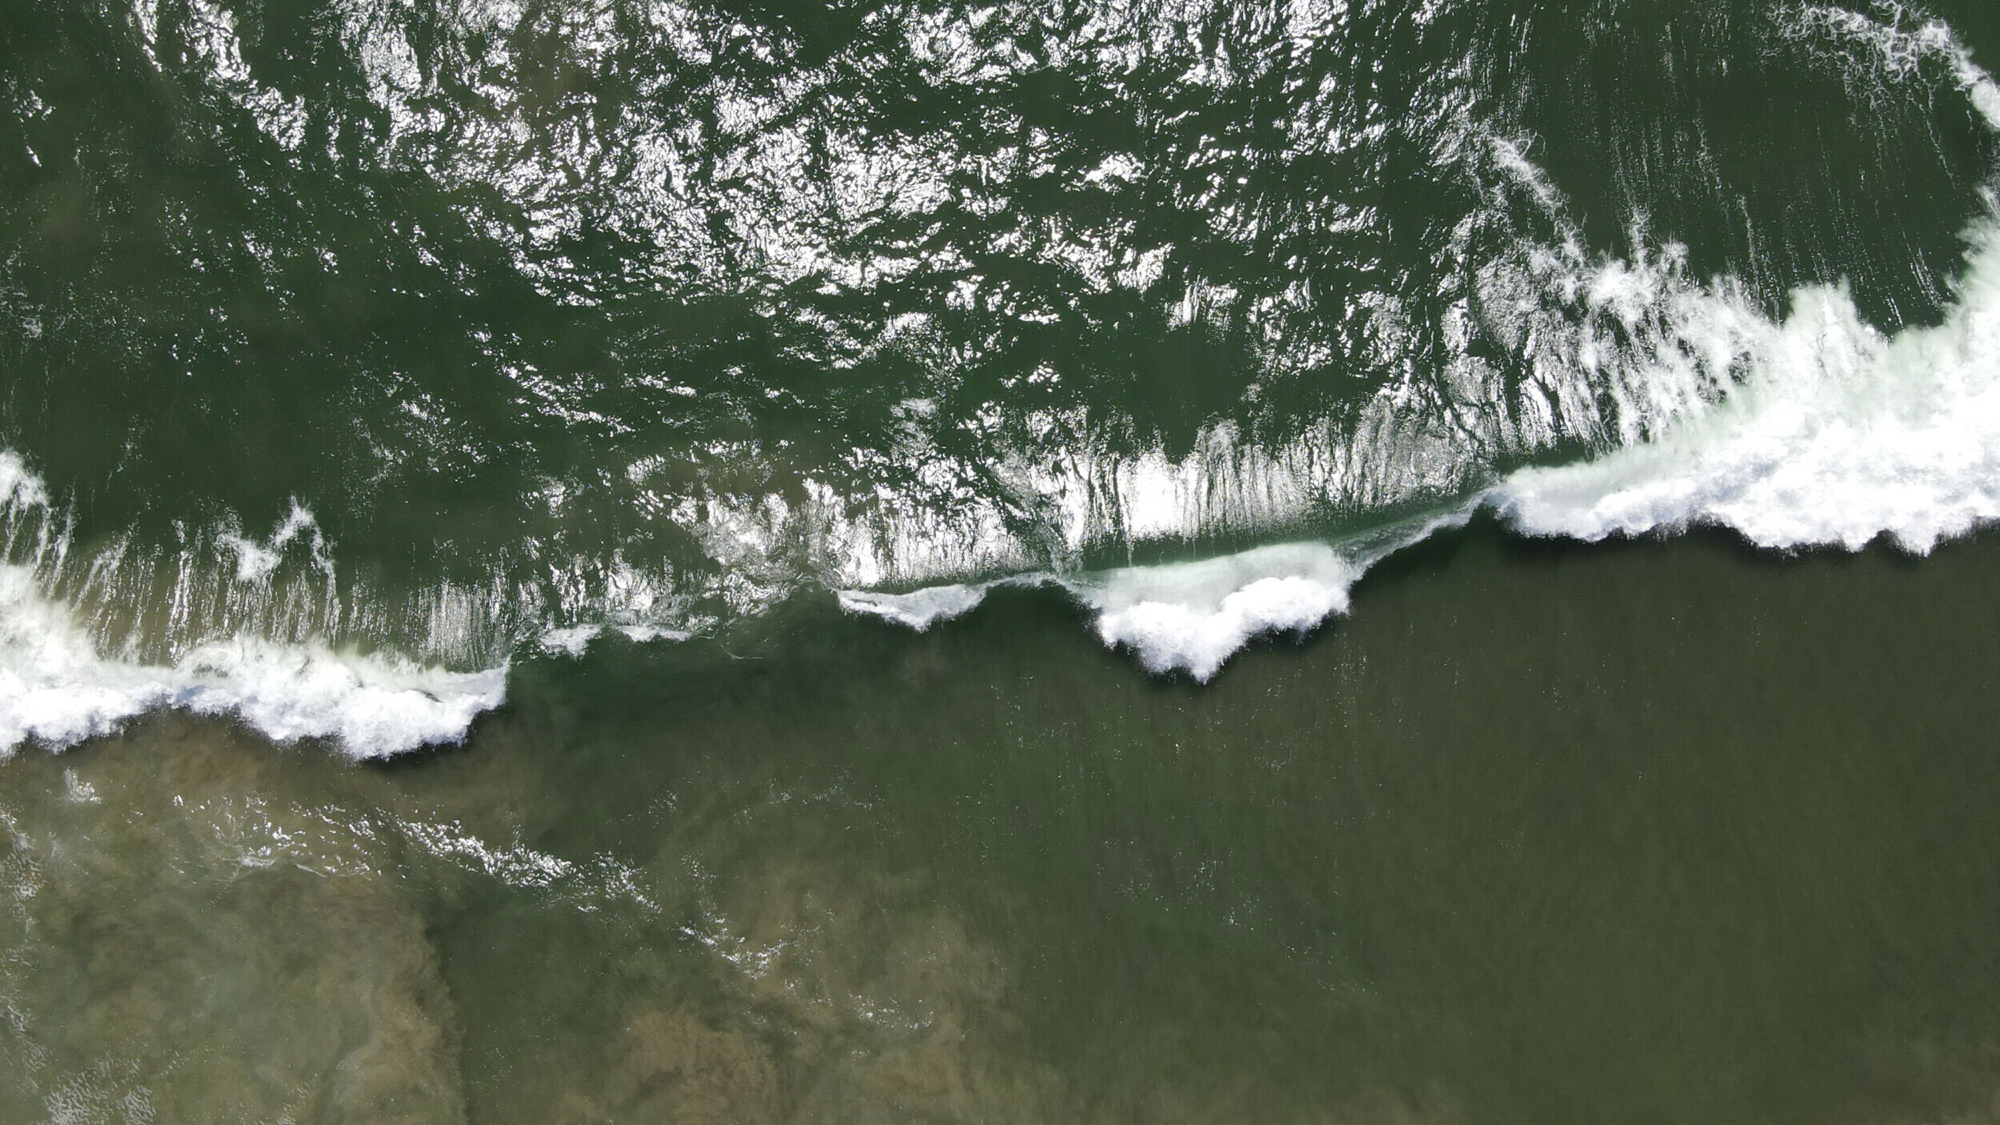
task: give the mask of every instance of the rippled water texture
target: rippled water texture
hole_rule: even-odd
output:
[[[734,7],[601,0],[526,3],[145,1],[19,5],[0,20],[7,58],[0,125],[0,462],[12,572],[0,601],[0,648],[26,688],[4,691],[5,737],[66,743],[160,704],[238,711],[276,735],[329,734],[368,754],[449,738],[500,695],[489,681],[452,681],[547,646],[574,651],[607,626],[650,638],[723,633],[791,597],[830,589],[882,593],[1019,576],[1104,587],[1107,568],[1318,540],[1358,574],[1376,547],[1487,499],[1534,533],[1584,536],[1721,522],[1769,545],[1862,544],[1882,532],[1918,552],[1997,514],[1995,133],[2000,96],[1974,48],[1992,20],[1978,4],[1937,11],[1740,3],[1122,5]],[[1187,625],[1151,641],[1106,618],[1100,631],[1204,677],[1248,634],[1315,625],[1346,598],[1318,572],[1252,575],[1320,587],[1211,621],[1233,589],[1166,606]],[[37,672],[27,653],[63,651],[63,673]]]
[[[21,0],[0,5],[0,1122],[1297,1122],[1301,1125],[1963,1125],[2000,1120],[1995,632],[2000,601],[2000,9],[1985,0],[1918,6],[1731,0],[914,3],[620,0]]]

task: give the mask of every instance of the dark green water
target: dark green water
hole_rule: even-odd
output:
[[[1170,1122],[1959,1125],[2000,1120],[2000,693],[2000,84],[2000,9],[1658,0],[1078,5],[587,0],[53,0],[0,6],[0,1122]]]

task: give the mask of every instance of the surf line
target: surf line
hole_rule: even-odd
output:
[[[1814,287],[1795,292],[1790,315],[1751,334],[1749,374],[1705,407],[1678,419],[1659,436],[1565,465],[1519,469],[1448,511],[1349,540],[1279,544],[1207,560],[1070,575],[1042,572],[900,592],[837,590],[842,608],[920,630],[971,611],[996,586],[1057,586],[1096,614],[1096,631],[1108,646],[1128,649],[1155,674],[1179,671],[1205,682],[1236,652],[1259,635],[1305,632],[1348,610],[1351,587],[1376,561],[1488,509],[1516,534],[1597,542],[1608,538],[1677,533],[1697,525],[1729,528],[1757,547],[1782,551],[1829,545],[1857,551],[1880,538],[1915,556],[2000,520],[2000,220],[1988,220],[1969,234],[1974,246],[1957,300],[1943,324],[1884,335],[1865,322],[1844,288]]]

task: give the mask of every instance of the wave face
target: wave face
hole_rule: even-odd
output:
[[[970,610],[996,582],[1057,584],[1148,669],[1209,678],[1252,636],[1316,627],[1382,555],[1488,504],[1523,533],[1597,539],[1716,523],[1770,548],[1891,541],[1920,554],[2000,511],[1999,92],[1963,35],[1984,9],[1811,6],[1414,3],[837,6],[815,21],[741,5],[346,1],[308,16],[227,0],[31,5],[0,20],[12,69],[0,86],[0,456],[7,549],[0,575],[0,744],[67,746],[157,706],[236,716],[277,739],[329,738],[364,756],[450,740],[502,699],[511,659],[581,650],[607,628],[644,640],[713,633],[809,592],[917,628]]]

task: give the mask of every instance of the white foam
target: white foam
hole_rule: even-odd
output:
[[[57,749],[115,731],[124,721],[153,708],[182,708],[204,715],[233,715],[278,742],[310,738],[333,739],[355,758],[383,756],[461,738],[474,718],[504,701],[506,668],[459,672],[423,667],[398,657],[345,655],[320,646],[280,644],[247,637],[212,643],[194,649],[171,665],[143,665],[101,656],[62,606],[39,595],[27,567],[0,566],[0,755],[9,754],[31,738]]]
[[[380,757],[461,738],[475,717],[505,700],[506,665],[465,672],[421,665],[395,653],[365,654],[337,651],[323,642],[286,643],[242,631],[189,641],[169,660],[152,663],[107,652],[79,622],[75,609],[50,595],[48,581],[69,554],[65,518],[52,506],[46,486],[17,453],[0,449],[0,535],[12,560],[0,563],[0,759],[32,739],[55,750],[113,732],[132,717],[153,709],[178,708],[205,715],[234,716],[277,742],[324,737],[355,757]],[[223,535],[220,545],[235,552],[239,579],[265,582],[289,543],[310,541],[314,565],[330,572],[331,560],[310,512],[297,504],[263,544]]]
[[[13,450],[0,450],[0,507],[9,511],[47,506],[46,490],[40,478],[30,470],[21,456]]]
[[[206,715],[234,715],[277,742],[311,737],[333,739],[356,758],[386,755],[460,738],[474,718],[504,701],[506,667],[464,673],[422,666],[398,656],[341,653],[319,644],[287,644],[242,634],[191,646],[170,663],[150,664],[103,654],[67,606],[45,594],[37,561],[0,563],[0,758],[32,739],[56,749],[114,731],[125,721],[149,709],[180,708]],[[0,521],[13,541],[25,524],[36,528],[33,553],[37,559],[62,558],[68,544],[50,531],[53,520],[45,487],[17,454],[0,450]],[[271,541],[277,548],[309,527],[310,517],[298,509]]]
[[[592,642],[609,630],[618,632],[636,643],[659,641],[680,642],[695,636],[691,631],[646,624],[587,624],[550,629],[543,632],[537,642],[540,649],[549,654],[581,658]]]
[[[1073,576],[1036,573],[984,583],[936,586],[903,593],[839,590],[839,603],[849,613],[876,616],[920,632],[970,611],[997,585],[1055,585],[1096,613],[1095,629],[1108,647],[1129,649],[1148,670],[1160,675],[1180,670],[1205,683],[1236,653],[1256,637],[1281,632],[1304,633],[1348,609],[1348,592],[1375,557],[1321,543],[1292,543],[1258,548],[1237,554],[1187,563],[1129,567]]]
[[[900,594],[850,590],[837,591],[838,602],[846,612],[877,616],[921,632],[940,622],[960,617],[979,605],[995,583],[940,585]]]
[[[461,739],[476,716],[505,702],[506,666],[463,673],[421,665],[395,655],[366,656],[338,653],[317,645],[284,645],[244,638],[200,648],[171,669],[179,690],[170,703],[204,714],[235,714],[272,739],[285,743],[303,738],[333,738],[354,757],[379,757]]]
[[[848,613],[872,615],[920,631],[970,611],[996,586],[1057,586],[1096,613],[1095,629],[1108,647],[1129,649],[1148,670],[1160,675],[1182,670],[1200,682],[1209,681],[1232,656],[1257,637],[1286,632],[1302,635],[1348,609],[1351,587],[1376,561],[1441,529],[1463,525],[1477,507],[1478,502],[1334,543],[1302,542],[1274,545],[1193,562],[1127,567],[1073,575],[1036,572],[978,584],[941,585],[904,593],[839,590],[839,603]]]
[[[875,616],[920,632],[969,612],[997,585],[1056,585],[1096,612],[1096,630],[1109,647],[1130,649],[1147,669],[1157,674],[1183,670],[1204,683],[1236,652],[1256,636],[1283,631],[1302,633],[1348,608],[1347,591],[1365,568],[1321,543],[1297,543],[1260,548],[1241,554],[1188,563],[1130,567],[1069,578],[1039,572],[986,583],[942,585],[903,593],[838,590],[839,605],[848,613]]]
[[[326,548],[313,513],[294,500],[288,515],[274,530],[268,540],[260,542],[233,531],[226,531],[217,539],[221,545],[235,554],[237,576],[240,581],[254,582],[267,580],[282,562],[285,549],[302,535],[309,535],[314,558],[323,568],[330,569]]]
[[[1323,543],[1298,543],[1266,547],[1224,557],[1182,564],[1120,569],[1092,578],[1063,583],[1077,598],[1098,611],[1097,632],[1108,646],[1129,648],[1147,669],[1159,674],[1180,669],[1205,683],[1229,658],[1256,637],[1285,631],[1302,634],[1349,607],[1349,591],[1366,566]]]
[[[1790,314],[1778,322],[1759,315],[1725,278],[1704,288],[1674,274],[1643,276],[1643,285],[1616,285],[1639,276],[1608,262],[1590,286],[1594,296],[1615,291],[1622,320],[1659,326],[1648,348],[1624,350],[1624,383],[1670,405],[1643,415],[1654,422],[1613,451],[1585,463],[1515,472],[1490,492],[1488,501],[1523,533],[1595,540],[1706,524],[1733,528],[1757,545],[1787,549],[1830,544],[1856,550],[1882,535],[1919,555],[2000,515],[2000,221],[1990,215],[1969,231],[1969,263],[1942,325],[1885,337],[1866,324],[1843,287],[1812,287],[1793,293]],[[1890,23],[1835,8],[1804,6],[1783,13],[1782,31],[1802,41],[1864,47],[1862,56],[1827,55],[1872,82],[1905,80],[1926,57],[1944,61],[1974,109],[2000,132],[2000,89],[1942,23],[1905,21],[1903,9],[1888,5]],[[1733,378],[1698,380],[1674,365],[1685,355],[1710,356],[1706,370],[1732,372]]]
[[[581,658],[588,646],[602,631],[602,627],[597,625],[582,625],[546,630],[539,639],[539,647],[551,654],[567,655],[572,658]]]
[[[1778,11],[1780,33],[1801,40],[1856,44],[1867,48],[1870,57],[1862,62],[1870,79],[1902,82],[1913,76],[1926,57],[1945,61],[1976,109],[1993,128],[2000,129],[2000,88],[1972,59],[1972,53],[1942,19],[1926,18],[1896,2],[1877,5],[1887,21],[1835,6],[1805,4]]]
[[[655,641],[679,642],[689,639],[693,634],[689,631],[644,624],[622,624],[613,627],[620,633],[636,643],[649,643]]]
[[[1840,289],[1809,289],[1795,295],[1791,315],[1758,334],[1743,379],[1711,407],[1693,412],[1655,438],[1581,464],[1517,471],[1494,490],[1490,502],[1521,532],[1591,540],[1706,524],[1732,527],[1756,544],[1776,549],[1835,544],[1856,550],[1883,534],[1912,552],[1926,553],[1938,543],[2000,517],[2000,225],[1989,224],[1978,233],[1980,245],[1947,323],[1884,337],[1863,322],[1850,298]]]

